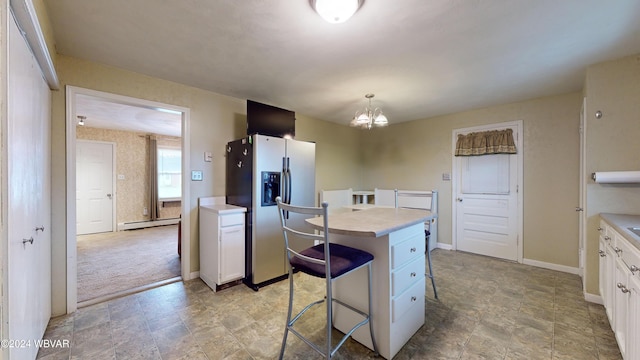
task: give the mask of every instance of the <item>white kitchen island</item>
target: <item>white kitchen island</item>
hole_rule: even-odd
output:
[[[425,242],[424,223],[431,218],[431,213],[425,210],[386,208],[373,208],[365,210],[340,212],[329,215],[329,232],[331,241],[367,251],[374,255],[372,266],[372,300],[374,332],[380,355],[390,360],[425,322]],[[337,280],[334,284],[333,295],[337,298],[365,312],[368,310],[367,295],[367,276],[366,267],[353,274]],[[333,322],[336,328],[344,332],[362,319],[354,313],[334,302]],[[363,326],[354,333],[352,337],[372,350],[368,326]],[[306,220],[317,229],[322,229],[322,218],[318,217]]]

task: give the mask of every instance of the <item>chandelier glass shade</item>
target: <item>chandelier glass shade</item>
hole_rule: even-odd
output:
[[[359,8],[361,6],[362,0],[311,0],[311,4],[315,11],[326,21],[330,23],[342,23],[349,19]]]
[[[373,108],[371,105],[371,99],[376,95],[372,94],[368,94],[364,96],[368,99],[368,106],[363,109],[356,112],[354,118],[350,121],[350,126],[355,127],[366,129],[370,129],[373,127],[380,127],[388,125],[388,120],[380,108]]]

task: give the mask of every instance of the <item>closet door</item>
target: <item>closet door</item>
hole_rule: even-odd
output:
[[[8,338],[25,340],[24,346],[9,348],[11,359],[35,359],[38,349],[34,341],[42,338],[51,314],[51,248],[50,225],[51,210],[50,201],[50,92],[36,61],[12,18],[9,20],[8,73],[7,167],[8,172],[7,181],[8,188],[7,205],[9,247],[7,263],[7,276]]]

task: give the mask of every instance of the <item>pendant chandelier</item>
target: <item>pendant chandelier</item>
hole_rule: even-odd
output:
[[[364,0],[310,0],[312,8],[325,20],[330,23],[342,23],[349,19],[361,6]]]
[[[372,94],[366,94],[365,96],[368,100],[368,106],[361,110],[356,112],[354,117],[350,123],[350,126],[355,127],[366,129],[370,129],[373,127],[380,127],[388,125],[388,120],[380,108],[373,108],[371,105],[371,99],[376,95]]]

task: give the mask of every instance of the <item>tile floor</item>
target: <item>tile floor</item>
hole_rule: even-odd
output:
[[[582,295],[580,278],[574,275],[463,253],[437,249],[432,252],[440,300],[435,300],[429,281],[427,287],[426,323],[398,353],[394,359],[622,359],[602,306],[585,302]],[[287,304],[288,282],[284,281],[254,292],[242,284],[214,294],[200,279],[173,284],[80,309],[76,313],[52,319],[45,334],[46,339],[69,341],[71,347],[42,349],[37,358],[45,359],[275,359],[279,351]],[[290,334],[285,359],[312,359],[320,357],[294,336]],[[373,352],[350,339],[338,352],[337,359],[373,358]],[[322,283],[315,279],[305,277],[297,294],[308,298],[321,288]],[[322,316],[321,311],[311,314],[315,319],[301,325],[307,332],[311,323]],[[320,329],[311,336],[322,338]]]

